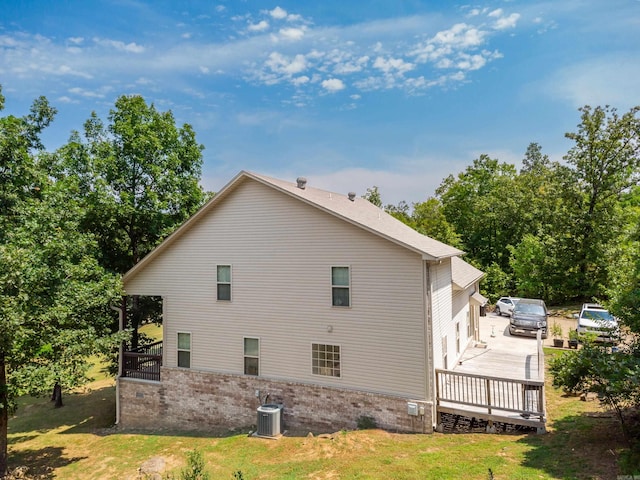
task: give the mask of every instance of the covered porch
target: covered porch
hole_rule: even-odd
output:
[[[162,365],[163,341],[157,341],[157,342],[132,349],[124,349],[122,355],[122,364],[121,377],[133,378],[160,382],[160,368]]]
[[[160,382],[160,372],[163,361],[163,347],[162,334],[147,328],[155,325],[161,327],[163,316],[163,302],[161,296],[147,296],[136,295],[132,296],[124,296],[118,309],[120,317],[120,330],[131,329],[131,338],[121,344],[119,354],[119,376],[130,378]]]
[[[480,317],[479,328],[480,341],[472,344],[467,348],[456,366],[450,370],[436,370],[436,402],[437,424],[441,427],[443,413],[487,421],[487,431],[495,431],[494,424],[499,423],[525,426],[535,428],[540,434],[545,431],[546,416],[544,374],[544,357],[541,338],[511,337],[508,332],[508,318],[490,313],[486,316]]]

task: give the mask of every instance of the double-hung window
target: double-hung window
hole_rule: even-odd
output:
[[[350,268],[347,266],[332,266],[331,271],[332,297],[332,306],[350,307],[350,300]]]
[[[244,337],[244,375],[259,375],[259,338],[254,338]]]
[[[190,368],[191,360],[191,334],[189,333],[179,332],[177,335],[177,367]]]
[[[334,345],[320,344],[312,343],[312,374],[319,375],[337,377],[341,377],[340,354],[340,345]]]
[[[217,265],[217,300],[222,301],[231,301],[231,265]]]

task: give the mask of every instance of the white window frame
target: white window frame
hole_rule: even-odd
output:
[[[176,366],[180,368],[191,368],[193,355],[193,337],[191,332],[182,331],[178,331],[176,334]],[[179,346],[179,339],[180,335],[189,335],[189,349],[181,349]],[[179,365],[180,361],[179,360],[180,355],[178,354],[181,352],[189,352],[189,366],[187,367]]]
[[[341,308],[351,308],[352,304],[351,291],[351,265],[332,265],[330,269],[331,296],[331,303],[332,307]],[[333,272],[335,268],[346,268],[348,272],[348,283],[346,286],[342,285],[334,285],[333,280]],[[334,289],[346,289],[348,294],[348,305],[338,305],[334,303]]]
[[[230,302],[232,299],[232,289],[233,273],[233,269],[231,264],[216,264],[216,300],[223,302]],[[218,269],[221,267],[228,267],[229,271],[229,282],[224,281],[220,281],[218,274]],[[229,285],[229,298],[220,298],[220,294],[219,289],[220,285]]]
[[[244,375],[256,376],[260,376],[261,364],[260,360],[261,348],[261,339],[258,337],[245,336],[243,339],[243,371]],[[245,341],[248,339],[257,340],[258,344],[258,352],[257,356],[248,355],[246,351],[246,346]],[[247,358],[257,359],[258,365],[257,364],[258,373],[254,374],[247,373],[246,364],[245,362]]]
[[[311,371],[312,375],[327,378],[342,378],[342,346],[339,344],[333,344],[321,342],[311,342]],[[314,346],[320,347],[324,347],[324,354],[327,355],[326,347],[338,348],[337,349],[338,360],[330,360],[324,359],[324,365],[319,364],[321,358],[317,358],[318,364],[314,365],[314,353],[321,351],[318,348],[314,349]],[[328,365],[328,362],[332,362],[332,365]],[[320,373],[322,372],[330,372],[328,373]],[[335,375],[336,371],[339,375]],[[330,352],[334,354],[337,352]]]
[[[460,334],[461,334],[460,327],[460,323],[459,321],[455,323],[456,343],[456,355],[460,354],[461,341]]]

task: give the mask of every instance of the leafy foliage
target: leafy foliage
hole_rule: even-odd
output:
[[[207,472],[202,452],[196,449],[187,452],[187,465],[180,473],[179,480],[208,480],[211,478],[209,473]],[[175,477],[171,476],[164,476],[168,480],[174,480]]]
[[[153,104],[148,106],[141,96],[121,96],[110,112],[107,126],[93,113],[84,126],[84,140],[77,132],[73,133],[68,143],[58,151],[63,167],[58,174],[76,194],[85,211],[82,223],[84,230],[96,234],[100,246],[101,264],[112,271],[124,273],[139,261],[165,237],[199,208],[206,197],[199,184],[201,173],[203,147],[196,142],[194,131],[188,123],[178,128],[171,112],[158,112]]]
[[[109,303],[121,295],[120,278],[103,270],[97,262],[97,244],[91,235],[79,233],[78,219],[80,215],[78,207],[50,176],[56,164],[51,157],[41,154],[40,132],[53,118],[55,111],[43,97],[34,102],[29,115],[19,119],[12,116],[0,118],[0,154],[2,158],[0,196],[0,455],[0,475],[6,471],[8,413],[15,407],[14,396],[24,393],[41,394],[50,391],[53,386],[75,387],[86,381],[86,356],[106,351],[117,338],[107,335],[112,331],[113,313],[109,309]]]
[[[640,343],[636,340],[628,344],[623,345],[619,350],[612,351],[610,347],[593,343],[583,338],[582,342],[583,348],[564,353],[551,359],[549,364],[554,386],[561,387],[569,392],[581,394],[591,392],[596,393],[601,400],[615,411],[621,423],[625,428],[625,411],[632,407],[640,406]]]
[[[111,271],[121,273],[128,271],[179,225],[196,211],[206,199],[200,184],[203,146],[196,142],[195,133],[188,123],[178,129],[171,111],[161,112],[138,96],[120,96],[110,111],[107,126],[94,112],[84,125],[84,136],[74,131],[68,143],[57,152],[61,167],[56,175],[82,206],[81,230],[94,235],[99,245],[98,258],[101,265]],[[145,318],[161,323],[161,306],[157,299],[142,299],[136,296],[131,299],[128,308],[128,319],[131,323],[131,347],[140,346],[138,327]]]

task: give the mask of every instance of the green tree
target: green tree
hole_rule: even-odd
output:
[[[47,186],[42,191],[41,198],[25,201],[16,211],[15,223],[0,246],[0,294],[1,348],[4,361],[0,369],[0,377],[3,397],[0,427],[0,465],[6,469],[6,415],[15,405],[12,400],[18,395],[47,393],[54,390],[58,407],[62,405],[62,388],[72,388],[87,382],[87,357],[111,349],[119,337],[109,336],[115,318],[108,305],[121,296],[120,280],[117,275],[107,273],[96,261],[97,247],[89,235],[78,233],[78,211],[64,194],[55,190],[55,186]]]
[[[486,155],[482,155],[455,178],[452,174],[444,180],[436,191],[436,197],[441,202],[442,210],[447,221],[460,236],[463,249],[484,268],[495,262],[503,271],[509,270],[509,255],[506,247],[519,239],[521,226],[517,219],[519,204],[515,193],[516,166],[493,159]]]
[[[457,248],[461,248],[462,244],[460,236],[455,230],[453,226],[447,220],[443,212],[442,204],[437,199],[432,197],[423,202],[413,204],[413,207],[409,225],[421,233],[432,238]]]
[[[608,252],[609,266],[609,287],[607,291],[607,305],[614,314],[632,331],[640,335],[640,187],[635,187],[623,196],[623,210],[625,214],[625,234],[619,243]]]
[[[84,139],[75,131],[69,141],[58,153],[62,157],[66,182],[73,182],[87,212],[83,221],[85,229],[96,234],[102,254],[102,265],[116,272],[123,273],[132,267],[180,224],[194,213],[203,203],[205,194],[200,185],[203,146],[196,142],[195,133],[188,123],[178,129],[171,111],[159,112],[153,104],[148,105],[141,96],[120,96],[109,114],[107,127],[94,112],[84,126]]]
[[[592,392],[596,393],[601,401],[615,412],[627,436],[631,441],[632,433],[628,428],[625,419],[625,411],[632,407],[640,406],[640,345],[636,342],[624,345],[620,350],[611,352],[605,347],[596,344],[586,339],[579,350],[564,353],[551,359],[549,363],[554,385],[573,393],[585,393]]]
[[[24,202],[39,195],[46,177],[40,169],[35,153],[43,148],[39,136],[54,118],[56,112],[42,96],[34,102],[28,115],[21,117],[10,116],[0,117],[0,250],[0,315],[0,477],[7,471],[7,431],[8,413],[11,406],[11,393],[8,386],[7,368],[12,360],[12,348],[20,318],[18,314],[20,303],[16,294],[24,259],[21,252],[14,252],[10,255],[6,250],[8,237],[20,220],[20,209]],[[0,112],[4,107],[4,98],[0,87]]]
[[[366,193],[361,197],[367,200],[374,205],[382,209],[382,202],[380,193],[377,186],[370,187],[372,188],[367,188]]]
[[[415,203],[411,207],[404,201],[399,202],[398,205],[387,204],[384,208],[386,212],[414,229],[422,234],[455,247],[460,247],[461,243],[459,235],[455,231],[453,227],[446,219],[439,201],[435,198],[430,198],[423,202]],[[377,206],[383,208],[382,198],[377,186],[367,189],[366,194],[362,197]]]
[[[103,326],[113,321],[113,312],[108,311],[108,302],[119,295],[119,279],[104,272],[95,261],[95,245],[89,237],[78,233],[79,211],[65,194],[52,183],[52,158],[42,152],[40,133],[54,119],[55,111],[42,96],[34,102],[28,115],[21,117],[9,116],[0,118],[0,405],[0,475],[7,470],[7,432],[8,414],[15,407],[14,398],[18,394],[50,392],[54,385],[72,387],[82,383],[86,364],[86,354],[98,351],[105,343]],[[0,94],[0,107],[4,100]]]
[[[606,250],[621,236],[623,227],[620,206],[621,195],[640,181],[640,120],[638,116],[640,107],[635,107],[623,115],[618,115],[616,108],[586,106],[580,109],[581,121],[576,132],[566,134],[567,138],[573,140],[574,145],[565,157],[574,174],[574,179],[580,194],[571,199],[574,216],[574,238],[576,255],[575,260],[579,270],[579,280],[587,297],[597,296],[607,282]]]
[[[82,203],[85,213],[82,219],[83,231],[94,233],[99,243],[101,264],[109,270],[121,273],[128,271],[179,225],[193,214],[204,202],[205,194],[200,185],[203,146],[196,142],[195,133],[188,123],[178,129],[171,111],[161,112],[138,96],[120,96],[109,114],[107,127],[94,112],[84,126],[84,134],[73,133],[68,143],[59,150],[63,168],[59,175]],[[138,345],[138,327],[144,315],[160,321],[161,311],[158,301],[133,297],[128,317],[132,327],[132,348]]]
[[[13,349],[9,366],[10,385],[19,394],[41,394],[58,386],[56,400],[61,407],[61,388],[72,388],[86,383],[88,367],[87,357],[99,353],[105,354],[115,345],[117,336],[111,335],[116,318],[109,306],[119,301],[121,293],[120,275],[107,272],[96,260],[98,251],[96,243],[90,234],[78,233],[79,209],[57,185],[50,185],[43,191],[42,198],[25,204],[20,211],[20,223],[9,234],[2,253],[18,261],[9,270],[3,269],[3,278],[8,278],[17,271],[19,275],[17,281],[12,281],[13,295],[12,313],[20,322],[12,340]]]

